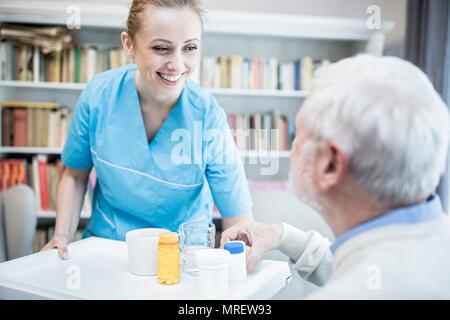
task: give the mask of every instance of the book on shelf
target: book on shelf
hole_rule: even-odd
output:
[[[310,89],[313,72],[322,65],[328,64],[329,60],[318,60],[314,61],[312,57],[308,56],[303,57],[294,61],[286,62],[282,62],[275,58],[264,58],[257,56],[251,58],[247,58],[239,55],[232,55],[231,57],[223,56],[207,56],[203,57],[201,65],[200,80],[201,85],[206,88],[250,89],[257,90],[309,91]]]
[[[37,195],[40,199],[39,204],[40,202],[40,209],[46,211],[50,210],[50,202],[48,188],[49,190],[49,182],[52,182],[47,179],[47,175],[52,167],[47,165],[46,160],[39,159],[33,159],[34,162],[36,160],[38,173],[37,174],[37,181],[33,181],[33,183],[39,184],[39,189],[40,193]],[[52,207],[53,210],[57,208]]]
[[[21,102],[5,101],[0,103],[2,107],[1,115],[2,119],[2,137],[1,142],[3,147],[35,147],[62,148],[65,142],[70,122],[71,114],[68,108],[61,107],[57,104],[53,103]]]
[[[242,114],[228,113],[227,118],[229,126],[232,131],[238,150],[245,151],[245,150],[270,151],[289,151],[293,138],[292,126],[289,126],[289,121],[286,115],[281,115],[277,110],[270,112],[247,114]]]

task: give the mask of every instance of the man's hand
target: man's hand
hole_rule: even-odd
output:
[[[265,252],[275,249],[280,243],[283,233],[283,225],[278,223],[248,222],[250,223],[237,224],[224,231],[221,238],[221,247],[223,247],[226,242],[234,240],[240,240],[245,242],[248,247],[250,247],[247,253],[247,270],[251,271],[261,258]]]

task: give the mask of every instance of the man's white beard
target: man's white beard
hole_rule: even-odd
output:
[[[323,205],[320,200],[320,192],[314,183],[313,174],[313,163],[316,157],[318,151],[318,147],[316,143],[308,139],[303,145],[300,151],[300,155],[298,163],[292,163],[292,171],[289,175],[290,184],[298,199],[318,212],[323,212]]]

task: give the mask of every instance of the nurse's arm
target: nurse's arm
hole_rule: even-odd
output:
[[[68,243],[72,240],[76,232],[78,225],[82,206],[86,190],[88,178],[90,170],[75,170],[68,167],[65,167],[58,189],[57,196],[57,211],[55,231],[53,238],[42,250],[52,249],[57,248],[59,257],[63,259],[67,259],[68,255],[67,247]]]
[[[222,225],[224,230],[225,230],[234,225],[238,223],[245,223],[250,222],[254,220],[252,210],[249,210],[237,216],[229,217],[225,218],[224,216],[222,219]]]

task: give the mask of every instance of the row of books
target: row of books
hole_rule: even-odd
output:
[[[287,116],[279,114],[278,110],[270,112],[249,114],[239,114],[229,113],[227,116],[228,123],[233,133],[236,144],[239,150],[279,151],[289,151],[293,137]]]
[[[121,48],[102,48],[91,46],[74,46],[46,53],[39,47],[11,42],[2,41],[0,44],[0,80],[41,81],[71,83],[84,83],[89,81],[96,74],[114,68],[120,67],[132,62]]]
[[[49,227],[45,229],[37,229],[35,233],[32,245],[33,254],[38,252],[53,238],[54,232],[54,227]],[[82,231],[78,229],[74,237],[73,241],[77,241],[82,239]]]
[[[74,33],[66,28],[53,26],[30,26],[10,24],[4,24],[0,26],[0,80],[8,80],[37,81],[41,79],[45,79],[44,66],[45,61],[52,53],[56,51],[60,52],[64,49],[71,46],[74,40]]]
[[[36,198],[38,209],[44,211],[56,211],[56,207],[57,189],[63,173],[64,167],[60,159],[50,163],[45,155],[36,155],[31,160],[25,159],[6,159],[0,160],[0,192],[9,189],[19,184],[27,184],[33,188]],[[89,216],[92,211],[91,205],[92,193],[92,189],[89,188],[84,200],[83,211]]]
[[[57,187],[63,172],[63,167],[62,163],[59,159],[54,163],[48,163],[45,156],[34,156],[30,162],[25,159],[5,159],[0,161],[1,173],[0,171],[1,179],[0,191],[6,190],[20,184],[26,184],[31,186],[35,192],[38,209],[46,211],[51,210],[56,210],[56,203]]]
[[[310,91],[313,72],[322,65],[330,63],[328,60],[314,61],[312,57],[306,56],[291,62],[284,63],[275,58],[271,58],[267,59],[256,56],[252,58],[248,58],[238,55],[234,55],[230,57],[222,56],[207,56],[202,59],[200,77],[200,82],[203,87],[212,88],[247,89],[272,90],[295,90]]]
[[[39,147],[62,148],[65,142],[71,119],[70,109],[61,107],[57,104],[51,103],[39,103],[11,101],[0,102],[2,108],[1,115],[2,132],[1,146],[28,147]]]
[[[0,160],[0,192],[8,189],[20,184],[30,184],[29,178],[30,174],[30,169],[27,165],[25,159],[8,159],[6,160]]]

